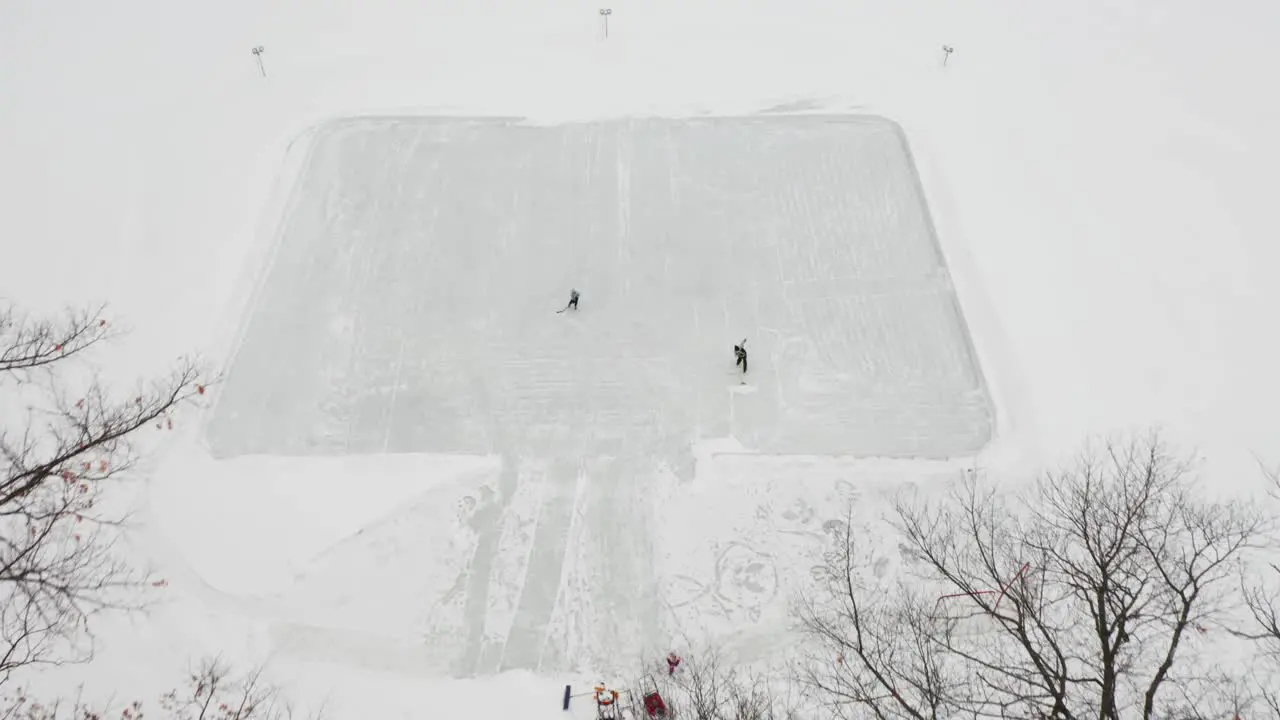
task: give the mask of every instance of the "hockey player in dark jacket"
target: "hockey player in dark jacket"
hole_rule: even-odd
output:
[[[579,293],[576,289],[571,289],[569,301],[565,308],[557,312],[557,314],[565,312],[567,310],[572,309],[576,311],[578,309]]]

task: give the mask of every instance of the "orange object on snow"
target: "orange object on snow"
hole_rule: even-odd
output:
[[[620,695],[617,690],[609,690],[603,685],[599,685],[594,688],[597,704],[607,706],[614,704]]]

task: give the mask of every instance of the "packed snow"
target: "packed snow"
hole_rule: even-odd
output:
[[[841,521],[871,527],[895,492],[946,487],[976,463],[1013,482],[1095,433],[1155,423],[1205,456],[1204,475],[1230,491],[1258,488],[1256,458],[1280,458],[1275,419],[1280,393],[1273,203],[1280,103],[1267,89],[1280,5],[1249,0],[1142,7],[1095,0],[1074,3],[674,2],[614,5],[606,40],[596,4],[229,0],[208,11],[156,0],[59,4],[23,0],[0,7],[0,295],[37,311],[105,299],[132,334],[101,358],[106,378],[127,383],[195,350],[228,376],[149,457],[133,549],[170,582],[146,617],[102,619],[95,663],[33,678],[51,688],[149,695],[174,685],[190,658],[217,653],[267,668],[296,697],[329,700],[331,717],[560,717],[559,690],[709,641],[742,662],[775,659],[791,640],[790,603]],[[891,538],[876,538],[876,572],[891,576],[898,562]],[[730,347],[746,336],[752,368],[740,386]],[[560,313],[571,287],[583,292],[579,310]]]

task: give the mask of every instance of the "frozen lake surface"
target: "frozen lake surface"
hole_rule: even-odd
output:
[[[975,453],[992,437],[992,406],[904,138],[896,124],[872,116],[636,120],[538,127],[505,120],[406,118],[340,120],[318,131],[285,217],[272,264],[260,286],[207,438],[215,456],[430,452],[552,457],[641,456],[686,469],[692,441],[729,436],[763,453],[939,458]],[[747,393],[738,384],[731,348],[746,336],[751,354]],[[557,314],[572,287],[582,291],[580,310]]]

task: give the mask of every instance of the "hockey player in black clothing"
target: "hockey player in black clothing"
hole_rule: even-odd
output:
[[[748,365],[747,356],[747,352],[745,348],[746,341],[745,337],[740,345],[735,345],[734,350],[736,361],[735,366],[741,366],[744,376],[747,372]]]
[[[561,311],[557,311],[557,313],[562,313],[569,309],[578,310],[579,292],[575,289],[571,289],[570,298],[568,304]]]

